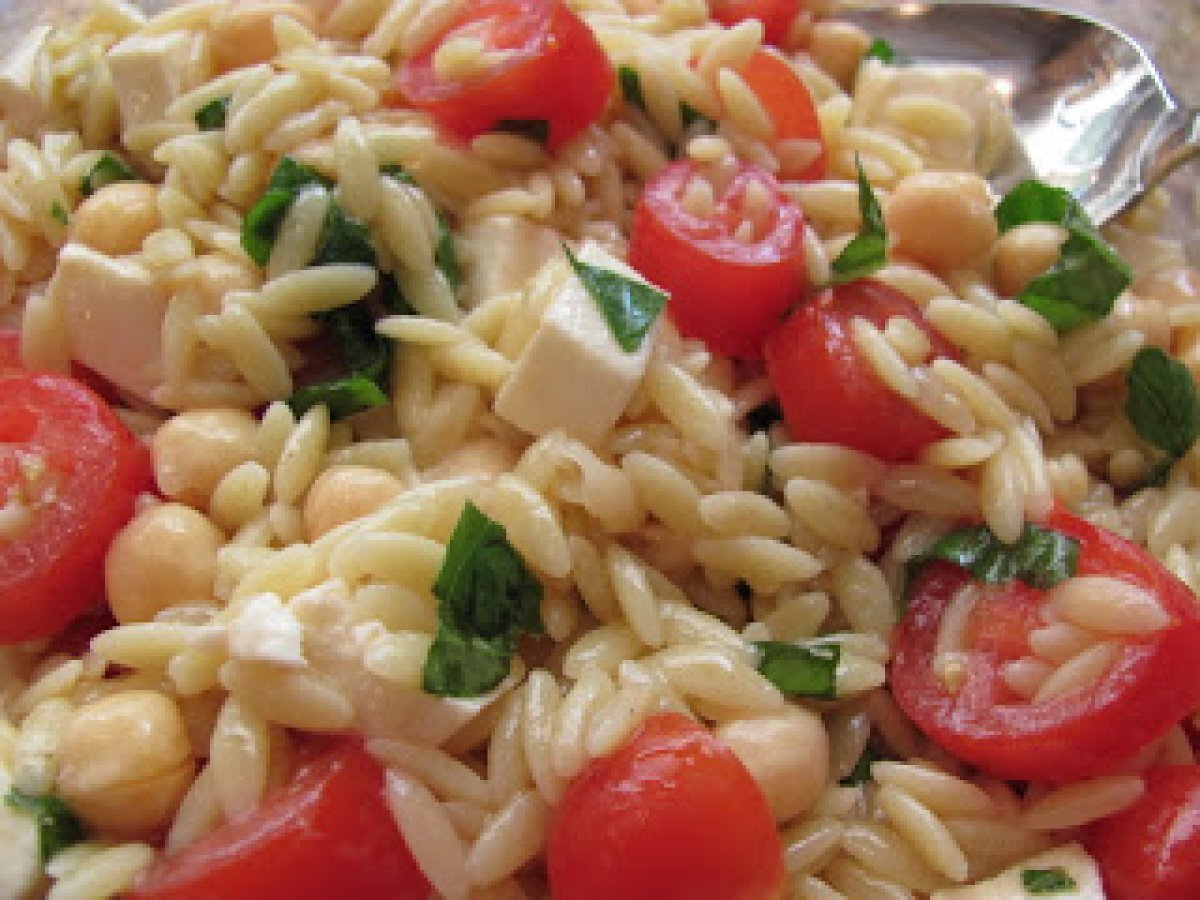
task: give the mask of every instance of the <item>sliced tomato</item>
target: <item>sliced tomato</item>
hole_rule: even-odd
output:
[[[547,148],[555,150],[601,116],[616,85],[612,65],[587,25],[561,0],[468,0],[456,18],[431,44],[400,64],[395,83],[402,98],[413,106],[429,112],[440,125],[466,140],[495,129],[534,130],[545,127]],[[440,50],[456,38],[478,42],[491,60],[471,73],[453,77],[445,75],[434,65]]]
[[[384,800],[382,768],[356,743],[348,742],[303,767],[291,784],[246,817],[224,826],[174,855],[157,861],[144,871],[125,900],[323,900],[340,897],[356,900],[427,900],[432,888],[417,866]]]
[[[1200,765],[1161,766],[1145,773],[1145,794],[1130,807],[1091,826],[1084,843],[1099,864],[1108,900],[1194,900],[1200,896]]]
[[[22,363],[20,351],[20,334],[14,329],[0,328],[0,373],[10,369],[22,369]]]
[[[755,19],[763,23],[765,43],[781,46],[787,41],[793,23],[803,6],[801,0],[713,0],[710,6],[712,17],[726,26],[732,26],[747,20]]]
[[[778,396],[789,432],[798,441],[839,444],[891,461],[911,460],[926,445],[947,435],[948,431],[886,386],[858,350],[852,336],[852,321],[859,316],[882,330],[891,318],[905,317],[925,332],[932,349],[930,357],[956,357],[956,350],[927,324],[918,307],[905,295],[880,282],[863,279],[827,290],[802,306],[770,336],[766,346],[767,373]]]
[[[1043,524],[1080,542],[1077,576],[1105,576],[1129,582],[1153,595],[1171,619],[1160,631],[1141,636],[1123,635],[1117,660],[1091,686],[1037,703],[1014,694],[1001,679],[1001,666],[1029,654],[1028,633],[1039,624],[1046,592],[1018,583],[982,586],[967,623],[961,684],[951,691],[935,671],[935,654],[943,615],[955,594],[973,581],[967,570],[945,563],[930,564],[913,585],[908,610],[897,631],[890,680],[896,702],[927,735],[957,757],[1001,778],[1060,783],[1112,772],[1200,706],[1200,618],[1193,593],[1138,546],[1064,511],[1054,510]]]
[[[149,454],[99,396],[78,382],[64,376],[10,370],[0,385],[0,504],[10,501],[24,509],[24,522],[17,521],[10,534],[0,537],[0,644],[51,636],[103,599],[103,559],[111,540],[132,516],[136,495],[153,487]]]
[[[815,156],[805,165],[783,166],[778,177],[787,180],[815,181],[826,177],[826,152],[816,108],[810,92],[793,67],[776,53],[768,50],[758,50],[738,72],[754,93],[774,124],[774,141],[810,141]]]
[[[800,208],[781,193],[774,178],[762,168],[742,162],[732,173],[711,176],[697,164],[681,160],[666,167],[646,184],[634,214],[628,261],[649,280],[670,293],[668,311],[683,336],[701,339],[713,350],[731,357],[761,359],[763,342],[791,306],[800,300],[805,287],[804,242],[805,219]],[[710,190],[715,200],[711,210],[689,208],[686,196],[698,186]],[[751,209],[755,197],[767,199],[756,211]]]
[[[782,848],[771,813],[758,785],[733,752],[702,726],[679,714],[662,714],[649,718],[622,747],[609,756],[595,761],[569,785],[552,822],[547,847],[547,864],[552,895],[558,900],[762,900],[778,897],[783,877]]]

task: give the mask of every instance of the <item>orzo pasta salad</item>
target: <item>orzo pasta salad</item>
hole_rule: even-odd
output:
[[[1161,900],[1200,897],[1200,619],[1194,591],[1200,584],[1200,278],[1165,227],[1162,196],[1100,231],[1066,192],[1031,181],[999,197],[985,179],[1009,142],[1006,111],[980,70],[913,65],[817,0],[196,0],[151,16],[120,0],[96,0],[85,14],[30,30],[0,75],[0,735],[0,898],[494,900],[872,900],[1061,897]]]

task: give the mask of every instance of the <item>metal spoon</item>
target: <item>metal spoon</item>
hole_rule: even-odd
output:
[[[1028,177],[1071,190],[1098,225],[1129,209],[1185,162],[1200,156],[1200,110],[1185,108],[1175,100],[1147,53],[1132,39],[1114,27],[1086,17],[1040,7],[962,1],[945,3],[899,2],[879,8],[845,10],[839,13],[917,62],[964,64],[986,69],[995,90],[1011,109],[1018,146],[990,177],[999,192]]]

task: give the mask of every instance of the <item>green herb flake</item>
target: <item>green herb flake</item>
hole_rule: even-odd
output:
[[[398,164],[391,163],[380,166],[380,173],[393,179],[401,184],[408,185],[416,185],[416,182],[412,175],[402,166]]]
[[[680,113],[682,124],[686,130],[714,131],[717,127],[717,122],[702,113],[685,101],[680,101]],[[693,126],[697,126],[694,130]]]
[[[842,284],[869,276],[886,265],[887,237],[886,227],[878,200],[861,166],[861,162],[856,159],[860,211],[862,222],[859,232],[832,263],[833,278],[834,284]]]
[[[248,212],[243,221],[241,235],[241,246],[258,266],[265,266],[268,262],[280,228],[288,210],[299,192],[306,187],[332,187],[332,182],[314,169],[285,155],[278,163],[268,182],[267,190]]]
[[[786,695],[819,699],[836,699],[836,674],[840,656],[840,645],[835,643],[815,644],[805,647],[790,643],[773,641],[762,641],[753,643],[759,654],[758,671]]]
[[[83,840],[85,836],[82,824],[69,807],[58,797],[30,795],[13,786],[4,798],[7,806],[16,811],[32,815],[36,820],[40,858],[44,864],[61,851]]]
[[[1049,222],[1061,226],[1067,233],[1058,261],[1047,271],[1030,282],[1017,298],[1019,302],[1038,312],[1059,331],[1067,331],[1101,319],[1109,314],[1117,297],[1127,288],[1132,279],[1132,270],[1103,239],[1077,200],[1067,190],[1048,186],[1036,181],[1026,181],[1016,187],[1005,196],[995,210],[996,221],[1002,233],[1029,222]]]
[[[1021,873],[1021,884],[1029,894],[1038,895],[1044,895],[1076,890],[1078,886],[1076,880],[1061,867],[1054,867],[1046,869],[1024,869]]]
[[[50,214],[53,219],[60,224],[66,226],[69,221],[69,216],[67,210],[60,201],[56,200],[52,202],[50,209]]]
[[[505,536],[504,528],[467,501],[448,544],[444,561],[432,589],[439,602],[439,627],[423,667],[423,687],[426,692],[442,696],[475,697],[492,690],[507,676],[520,633],[543,634],[545,630],[540,613],[543,588]]]
[[[194,120],[198,128],[203,131],[222,130],[225,126],[231,100],[231,96],[223,96],[212,100],[200,107],[194,115]]]
[[[308,385],[297,390],[286,402],[296,417],[300,417],[314,406],[322,404],[327,405],[331,421],[337,421],[366,410],[386,405],[389,398],[372,379],[361,375]]]
[[[636,352],[667,303],[667,294],[639,280],[579,260],[564,243],[563,248],[572,267],[588,292],[596,302],[618,344],[627,353]]]
[[[493,127],[493,131],[512,134],[528,139],[542,145],[548,142],[550,130],[550,125],[548,121],[543,119],[502,119]]]
[[[79,189],[83,197],[88,197],[102,188],[114,183],[126,181],[135,181],[139,180],[138,176],[130,166],[114,154],[105,151],[86,175],[81,178]]]
[[[640,76],[637,70],[631,66],[624,64],[618,67],[617,71],[618,81],[622,96],[625,102],[643,111],[647,109],[640,81]]]
[[[877,38],[872,41],[863,59],[875,59],[885,64],[891,65],[897,63],[897,53],[890,43],[885,39],[881,38]]]
[[[1200,433],[1200,398],[1190,369],[1158,348],[1143,348],[1136,356],[1126,376],[1127,393],[1125,407],[1126,416],[1141,437],[1166,455],[1166,459],[1152,470],[1148,479],[1152,485],[1164,482],[1172,466],[1188,454]]]
[[[455,240],[447,216],[443,213],[438,214],[438,239],[435,246],[434,256],[436,268],[443,274],[451,288],[456,291],[461,285],[462,277],[457,255]]]
[[[369,229],[363,222],[348,213],[336,202],[331,202],[327,211],[316,251],[310,265],[316,266],[336,264],[360,264],[374,267],[376,263],[376,253],[371,242]]]
[[[843,778],[839,780],[839,785],[846,787],[853,787],[867,783],[871,778],[871,768],[874,763],[884,758],[869,745],[864,749],[851,771]]]
[[[911,585],[924,566],[933,561],[945,561],[966,569],[977,579],[988,584],[1000,584],[1017,579],[1035,588],[1046,589],[1054,586],[1073,576],[1078,567],[1079,542],[1065,534],[1027,523],[1018,539],[1013,545],[1000,542],[987,526],[982,524],[955,530],[942,537],[932,547],[908,561],[906,583]]]
[[[284,156],[279,161],[268,182],[268,190],[279,189],[288,190],[294,193],[307,186],[320,186],[328,189],[333,186],[333,182],[315,169],[288,156]]]

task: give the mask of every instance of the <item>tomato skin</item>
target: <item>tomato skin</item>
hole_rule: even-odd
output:
[[[444,128],[466,140],[494,129],[501,121],[542,120],[549,124],[547,147],[553,152],[602,115],[616,83],[612,65],[587,25],[560,0],[470,0],[448,29],[429,46],[402,63],[395,77],[399,93],[410,105],[428,112]],[[495,25],[490,35],[491,47],[513,52],[513,57],[467,80],[444,80],[434,71],[433,56],[445,37],[459,27],[491,19]]]
[[[688,212],[681,199],[691,179],[702,171],[693,163],[681,160],[666,167],[647,183],[636,209],[629,247],[629,263],[652,282],[670,293],[668,312],[683,336],[702,339],[712,349],[724,355],[747,359],[761,359],[763,342],[788,309],[801,299],[805,280],[803,246],[805,223],[801,209],[781,194],[773,177],[758,166],[740,164],[724,191],[717,196],[715,216],[708,219]],[[743,219],[742,207],[748,186],[756,182],[775,200],[755,240],[745,244],[732,235]]]
[[[932,345],[932,356],[956,358],[956,350],[926,323],[918,307],[907,296],[880,282],[862,279],[827,290],[805,304],[768,338],[765,351],[768,375],[779,398],[789,432],[795,440],[847,446],[889,462],[912,460],[925,445],[947,436],[947,430],[886,387],[858,351],[852,337],[852,319],[862,317],[882,330],[890,318],[903,315],[923,330]]]
[[[747,20],[756,19],[764,25],[764,42],[778,47],[784,44],[789,34],[792,24],[802,7],[802,0],[714,0],[711,4],[711,16],[726,26],[732,26]]]
[[[12,369],[19,369],[23,367],[20,351],[20,333],[12,329],[0,328],[0,374]]]
[[[552,895],[558,900],[762,900],[778,896],[783,880],[782,848],[770,810],[754,779],[728,748],[704,728],[681,715],[672,713],[653,716],[614,754],[594,761],[569,785],[552,821],[547,847],[547,864]]]
[[[930,565],[912,587],[908,611],[896,632],[890,678],[895,701],[926,734],[957,757],[1001,778],[1058,783],[1111,773],[1200,705],[1200,618],[1192,592],[1140,548],[1069,513],[1057,509],[1046,518],[1045,526],[1075,538],[1081,544],[1077,575],[1103,575],[1123,579],[1154,594],[1173,621],[1158,633],[1125,639],[1125,647],[1110,670],[1088,689],[1034,705],[1012,694],[1002,683],[998,667],[1018,654],[1017,641],[996,639],[997,623],[990,623],[983,631],[992,637],[976,644],[969,636],[966,680],[956,694],[949,693],[934,672],[932,663],[941,618],[953,594],[972,577],[964,570],[943,562]],[[991,586],[987,592],[988,600],[974,618],[986,619],[990,610],[1041,604],[1043,592],[1018,584]],[[1010,612],[1010,621],[1027,635],[1033,619]]]
[[[807,166],[793,169],[783,168],[778,174],[781,179],[789,180],[812,181],[824,179],[826,171],[826,152],[816,108],[811,93],[791,65],[775,53],[759,49],[738,72],[755,94],[769,116],[774,126],[773,141],[802,140],[815,142],[820,152]]]
[[[1180,765],[1153,768],[1144,773],[1146,792],[1130,807],[1090,826],[1084,844],[1099,864],[1108,900],[1193,900],[1200,895],[1200,765]]]
[[[51,636],[103,599],[103,558],[114,535],[132,517],[136,495],[153,487],[152,469],[148,452],[95,393],[76,381],[60,375],[8,370],[0,387],[0,497],[15,489],[33,494],[31,521],[16,537],[0,542],[0,645]],[[29,462],[43,470],[29,477]]]
[[[171,857],[160,859],[142,873],[126,900],[324,900],[338,896],[360,900],[426,900],[432,888],[416,865],[383,799],[383,769],[356,743],[348,741],[302,768],[293,782],[246,817],[222,827]]]

